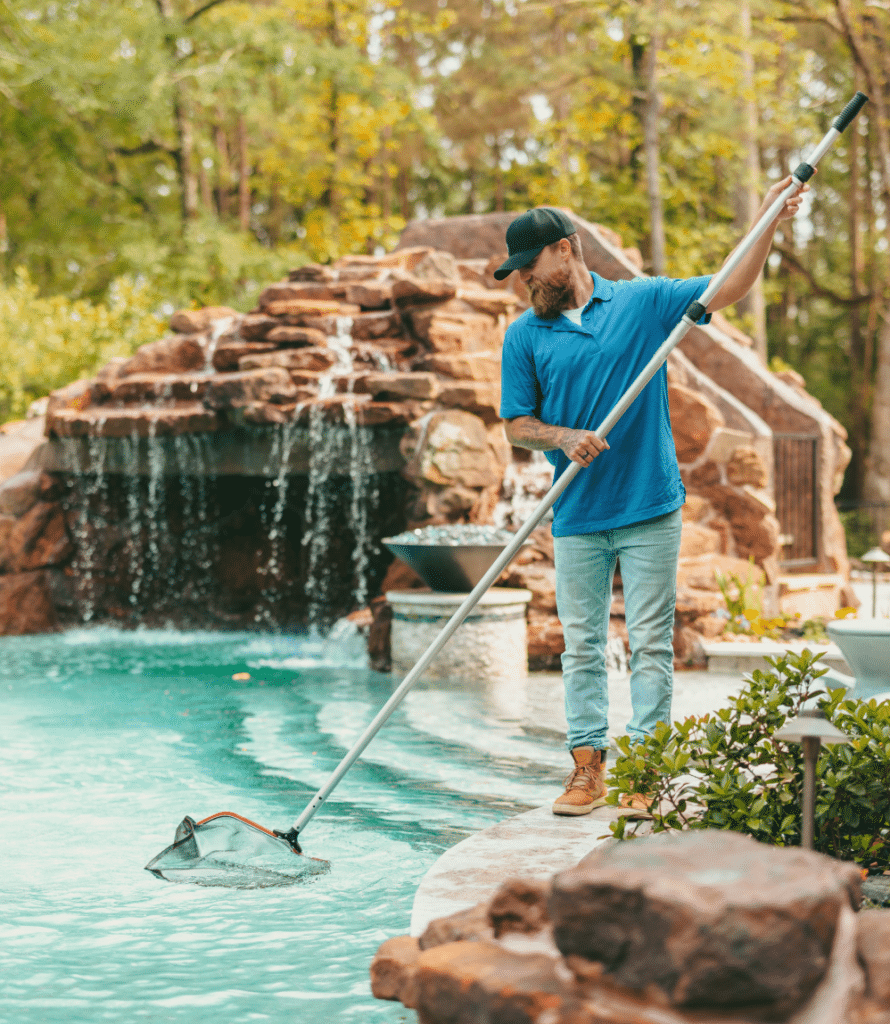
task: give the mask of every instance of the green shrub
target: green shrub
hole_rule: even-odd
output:
[[[802,746],[775,740],[772,735],[811,698],[817,697],[817,705],[853,742],[822,748],[817,766],[815,848],[840,859],[852,860],[873,872],[890,869],[890,702],[848,700],[845,689],[822,690],[819,680],[826,670],[808,649],[801,654],[768,659],[773,669],[754,671],[737,697],[731,698],[729,708],[671,725],[660,723],[654,734],[635,744],[626,736],[618,740],[620,754],[610,772],[610,803],[617,803],[622,793],[647,793],[655,831],[706,828],[738,831],[778,846],[801,844]],[[632,826],[623,817],[611,826],[615,836],[626,839]]]
[[[129,355],[141,344],[157,339],[163,333],[164,320],[153,311],[158,299],[147,287],[123,278],[113,283],[106,303],[93,303],[85,299],[71,300],[63,296],[41,297],[25,271],[19,270],[12,285],[0,285],[0,422],[25,416],[31,402],[76,379],[93,374],[113,356]]]

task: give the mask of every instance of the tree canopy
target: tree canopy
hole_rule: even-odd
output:
[[[854,456],[846,493],[890,502],[890,285],[888,279],[890,160],[887,53],[890,15],[886,4],[854,0],[412,0],[0,0],[0,278],[21,297],[23,270],[42,294],[103,305],[128,287],[163,304],[220,303],[248,308],[259,286],[292,265],[392,246],[410,218],[561,204],[620,233],[624,244],[641,249],[647,270],[682,277],[718,268],[750,217],[752,199],[797,164],[858,87],[873,100],[818,174],[808,215],[785,228],[768,263],[761,301],[735,309],[736,322],[755,336],[765,358],[801,371],[810,389],[849,430]]]

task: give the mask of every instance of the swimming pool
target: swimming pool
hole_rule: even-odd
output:
[[[400,1006],[373,1000],[368,983],[368,963],[382,940],[407,932],[414,892],[422,876],[443,850],[492,822],[550,800],[567,762],[557,725],[562,694],[548,682],[506,686],[475,681],[419,683],[301,836],[306,853],[330,860],[331,872],[288,888],[237,890],[162,883],[142,867],[170,841],[181,818],[232,809],[269,827],[287,828],[399,682],[364,669],[362,651],[342,635],[325,643],[304,638],[166,631],[127,632],[96,628],[59,635],[0,639],[0,789],[4,819],[0,863],[0,1021],[66,1024],[107,1021],[272,1022],[400,1022],[415,1018]]]

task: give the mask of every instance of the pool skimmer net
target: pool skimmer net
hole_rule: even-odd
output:
[[[327,861],[303,855],[298,844],[239,815],[228,812],[221,812],[197,822],[187,815],[176,829],[173,843],[146,865],[146,870],[167,881],[188,882],[201,885],[252,888],[286,886],[329,870],[330,865]]]

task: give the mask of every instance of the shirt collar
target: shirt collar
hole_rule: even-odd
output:
[[[582,311],[587,309],[595,301],[607,302],[613,297],[614,283],[591,271],[591,276],[594,282],[594,291],[591,297],[585,305]],[[529,314],[530,322],[543,327],[552,328],[558,324],[564,330],[566,321],[574,329],[581,330],[574,323],[566,318],[559,317],[549,320],[538,318],[530,307]]]

